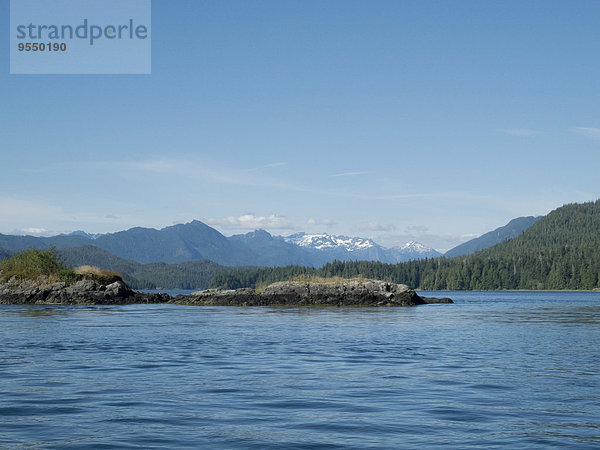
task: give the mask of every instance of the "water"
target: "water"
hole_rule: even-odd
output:
[[[457,304],[398,308],[244,308],[141,305],[110,307],[0,307],[0,446],[4,448],[303,448],[336,449],[365,448],[600,448],[600,293],[508,293],[448,292]]]

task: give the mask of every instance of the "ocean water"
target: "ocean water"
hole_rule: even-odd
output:
[[[429,305],[410,308],[275,308],[193,307],[169,305],[141,305],[101,307],[0,306],[0,448],[202,448],[285,449],[484,448],[600,448],[600,293],[554,292],[443,292],[457,302],[452,305]]]

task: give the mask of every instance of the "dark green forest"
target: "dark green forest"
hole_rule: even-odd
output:
[[[104,269],[112,270],[121,274],[125,282],[134,289],[204,289],[208,287],[211,281],[216,275],[224,273],[232,273],[237,270],[250,268],[246,267],[237,267],[223,266],[208,260],[200,260],[185,262],[177,264],[155,263],[142,264],[138,262],[121,258],[106,251],[93,246],[83,246],[58,250],[58,253],[66,264],[73,267],[84,265],[92,265]]]
[[[334,262],[317,269],[295,266],[241,271],[233,274],[219,274],[212,279],[211,286],[229,288],[254,287],[289,279],[302,274],[312,274],[325,277],[330,276],[375,278],[408,285],[420,289],[480,290],[531,289],[567,290],[576,289],[588,290],[600,287],[600,201],[581,204],[572,204],[561,207],[540,220],[516,238],[470,255],[453,258],[439,258],[396,264],[386,264],[375,262]]]

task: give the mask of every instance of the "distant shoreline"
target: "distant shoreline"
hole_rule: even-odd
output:
[[[545,290],[513,289],[506,289],[484,290],[478,290],[456,289],[442,289],[438,290],[432,289],[415,289],[416,292],[424,291],[427,292],[595,292],[600,293],[600,288],[589,290],[555,290],[557,289]]]

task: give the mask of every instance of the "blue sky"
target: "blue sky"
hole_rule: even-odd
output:
[[[389,247],[414,239],[441,250],[502,225],[517,216],[544,214],[564,204],[599,198],[600,114],[600,1],[247,1],[153,0],[152,5],[152,75],[9,75],[9,1],[0,0],[0,26],[7,41],[0,48],[0,145],[2,169],[0,180],[0,232],[61,232],[83,229],[90,232],[111,232],[135,226],[163,227],[197,218],[230,235],[261,227],[277,235],[303,230],[370,237]]]

